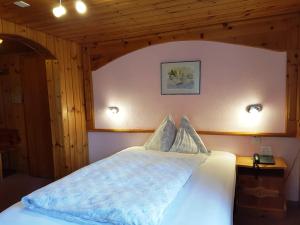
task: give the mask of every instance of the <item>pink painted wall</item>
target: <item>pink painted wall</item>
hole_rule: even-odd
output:
[[[188,115],[194,122],[195,129],[214,131],[229,131],[284,132],[285,128],[285,99],[286,53],[228,44],[202,41],[191,41],[187,42],[175,42],[148,47],[134,52],[120,58],[93,72],[93,79],[95,114],[95,122],[96,128],[154,128],[166,114],[172,113],[178,119],[183,115]],[[201,95],[191,95],[161,96],[160,85],[160,63],[168,61],[179,61],[182,60],[201,60]],[[254,121],[245,110],[246,106],[255,103],[262,103],[265,108]],[[106,112],[108,106],[117,106],[121,109],[117,118],[111,119]]]
[[[178,42],[153,46],[133,52],[106,65],[93,73],[93,80],[95,112],[95,122],[96,128],[156,128],[166,114],[172,113],[178,121],[183,114],[188,115],[192,123],[197,129],[206,130],[229,131],[246,131],[283,132],[285,127],[285,90],[286,54],[272,51],[220,43],[196,41]],[[251,155],[255,152],[259,152],[261,146],[271,146],[275,155],[283,156],[290,166],[300,148],[300,141],[295,138],[262,138],[223,136],[206,135],[202,137],[209,149],[228,151],[240,155]],[[202,63],[201,88],[201,94],[194,96],[160,96],[160,62],[168,61],[191,60],[200,59]],[[110,133],[97,133],[89,132],[89,149],[91,162],[101,159],[130,146],[143,144],[150,134]],[[298,160],[287,182],[287,199],[292,200],[298,200],[298,195],[300,164]],[[263,103],[264,108],[255,124],[248,116],[245,110],[246,105],[257,102]],[[120,106],[120,113],[115,117],[109,117],[106,112],[108,106]]]

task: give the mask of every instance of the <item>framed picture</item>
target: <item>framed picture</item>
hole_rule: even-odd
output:
[[[182,61],[180,62],[165,62],[161,63],[161,95],[200,95],[200,85],[201,61]]]

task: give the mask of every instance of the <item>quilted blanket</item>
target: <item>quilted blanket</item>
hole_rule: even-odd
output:
[[[178,153],[163,152],[144,150],[137,147],[133,147],[122,151],[108,158],[99,161],[81,169],[55,182],[24,197],[22,201],[26,208],[44,214],[80,224],[89,225],[111,224],[118,225],[155,225],[159,224],[167,207],[172,201],[191,175],[194,167],[204,161],[203,157]]]

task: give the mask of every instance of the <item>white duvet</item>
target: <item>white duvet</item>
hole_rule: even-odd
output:
[[[111,224],[118,225],[155,225],[159,224],[167,207],[173,200],[177,194],[192,174],[194,168],[205,160],[204,154],[192,155],[146,150],[136,147],[124,150],[112,156],[100,161],[94,163],[24,197],[22,201],[25,207],[36,212],[85,225]]]
[[[181,189],[174,200],[170,203],[165,212],[160,225],[232,225],[235,184],[235,155],[227,152],[216,151],[212,151],[211,155],[207,157],[206,161],[198,166],[194,171],[186,183]],[[0,214],[0,225],[72,225],[76,225],[76,223],[54,218],[25,209],[23,204],[19,202],[1,213]]]

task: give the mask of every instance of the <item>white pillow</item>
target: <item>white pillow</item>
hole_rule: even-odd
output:
[[[169,114],[162,122],[156,130],[147,141],[144,145],[145,149],[152,150],[169,151],[174,141],[176,133],[176,128],[175,123],[172,118]]]
[[[182,116],[180,127],[178,131],[173,145],[170,150],[172,152],[190,153],[195,154],[200,152],[205,153],[209,153],[209,152],[200,137],[195,130],[191,125],[187,117],[185,115],[183,118]]]

